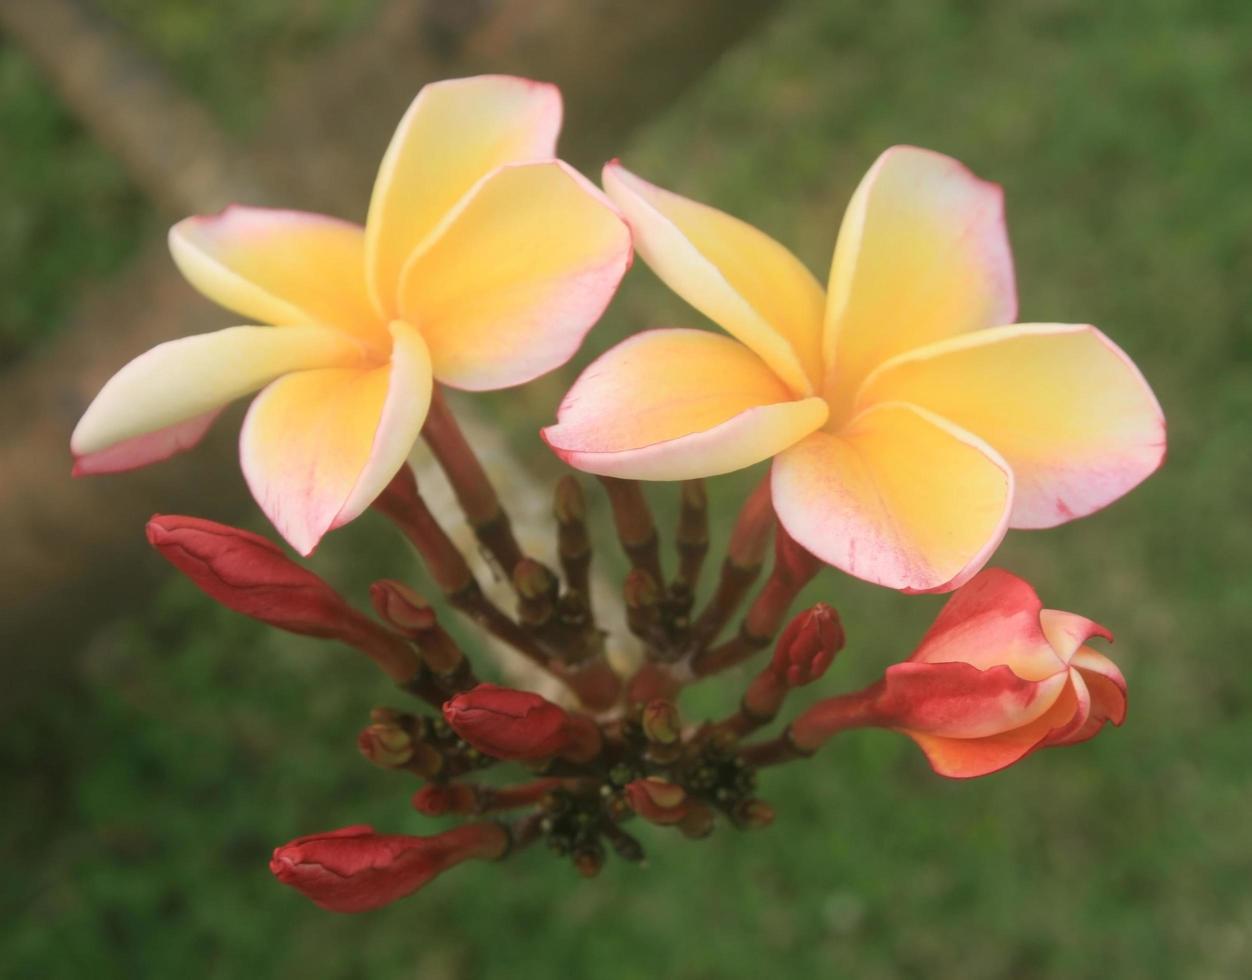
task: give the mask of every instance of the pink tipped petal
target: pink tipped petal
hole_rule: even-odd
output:
[[[1083,734],[1088,728],[1092,712],[1092,697],[1083,677],[1079,671],[1066,671],[1067,681],[1075,702],[1075,707],[1071,718],[1064,724],[1053,729],[1046,738],[1044,745],[1060,745],[1069,744],[1092,736]]]
[[[1069,681],[1069,671],[1062,669],[1039,681],[1024,680],[1004,665],[981,669],[964,662],[927,663],[905,662],[887,668],[882,691],[874,702],[884,726],[954,738],[980,738],[1030,724],[1050,709]]]
[[[1103,655],[1088,647],[1083,647],[1071,658],[1071,667],[1081,674],[1090,692],[1092,700],[1092,711],[1089,723],[1096,722],[1102,725],[1104,721],[1110,721],[1117,726],[1123,725],[1127,709],[1127,684],[1119,668]]]
[[[526,382],[563,364],[575,353],[583,338],[604,311],[631,261],[630,231],[598,190],[564,163],[553,161],[499,168],[481,181],[465,198],[434,240],[404,268],[400,288],[400,307],[405,318],[419,325],[430,347],[436,377],[446,384],[476,390],[501,388]]]
[[[1059,658],[1068,665],[1076,653],[1093,637],[1099,637],[1112,642],[1113,634],[1103,626],[1083,616],[1063,611],[1045,609],[1039,614],[1042,631]]]
[[[407,458],[424,421],[433,385],[427,352],[418,332],[406,323],[392,323],[395,348],[391,363],[380,367],[307,371],[283,377],[264,390],[249,409],[241,434],[241,460],[245,478],[257,502],[284,538],[302,555],[310,554],[326,532],[358,516],[387,484]]]
[[[1067,726],[1073,718],[1078,705],[1073,689],[1067,684],[1048,711],[1031,723],[1004,733],[971,739],[952,738],[907,730],[901,730],[916,742],[937,774],[951,778],[972,778],[991,774],[1006,768],[1047,744],[1051,733]]]
[[[773,501],[779,518],[790,535],[819,558],[861,579],[909,592],[940,592],[955,589],[973,576],[986,563],[1004,535],[1012,496],[1012,473],[989,445],[916,405],[882,404],[862,413],[839,433],[816,432],[775,459],[772,478]]]
[[[175,225],[169,233],[169,246],[175,262],[188,281],[206,297],[248,319],[273,325],[317,324],[339,328],[371,344],[385,341],[383,326],[369,304],[364,279],[364,234],[360,226],[318,214],[232,205],[218,215],[191,217]]]
[[[1031,681],[1042,680],[1065,670],[1065,665],[1046,638],[1040,623],[1042,604],[1033,587],[1022,579],[1000,568],[985,568],[959,589],[945,605],[909,660],[919,663],[964,662],[985,670],[999,664],[1008,665],[1017,676]]]
[[[71,450],[76,457],[93,456],[136,439],[194,421],[288,372],[359,362],[361,346],[338,331],[310,326],[282,328],[239,326],[161,344],[127,364],[103,386],[79,422],[71,438]],[[145,453],[165,454],[187,446],[197,427],[193,425],[149,443],[134,444],[114,461],[141,460]]]
[[[544,430],[543,436],[554,451],[572,466],[593,473],[641,479],[685,479],[724,473],[759,462],[797,442],[825,422],[826,408],[820,398],[794,400],[786,387],[750,350],[732,339],[702,330],[666,329],[639,333],[603,355],[584,371],[559,406],[557,424]]]
[[[883,360],[917,346],[978,329],[1013,322],[1017,311],[1014,272],[1004,220],[1002,188],[977,178],[958,161],[938,153],[900,145],[881,154],[853,195],[841,226],[830,275],[823,346],[827,373],[826,389],[836,419],[848,414],[860,381]]]
[[[138,468],[167,458],[192,448],[200,442],[222,410],[215,409],[201,415],[165,428],[118,443],[105,450],[80,456],[75,459],[72,471],[74,477],[115,473]]]
[[[614,162],[604,168],[603,180],[606,191],[622,211],[632,229],[636,249],[652,269],[674,292],[753,350],[798,395],[811,395],[821,382],[820,347],[824,294],[817,280],[787,249],[750,225],[717,210],[679,196],[648,183]]]
[[[1165,453],[1165,424],[1160,406],[1145,379],[1126,354],[1096,328],[1084,325],[1028,324],[986,330],[911,350],[883,364],[868,378],[856,401],[863,407],[880,400],[910,400],[985,438],[1014,469],[1016,487],[1011,526],[1025,528],[1050,527],[1094,512],[1125,494],[1158,468]]]
[[[403,266],[467,192],[488,173],[502,165],[553,158],[562,116],[561,96],[555,86],[503,75],[485,75],[424,85],[402,119],[381,162],[370,203],[367,224],[367,281],[378,314],[389,319],[398,313],[397,287]]]

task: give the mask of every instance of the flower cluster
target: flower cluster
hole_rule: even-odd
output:
[[[915,741],[937,774],[961,778],[992,774],[1041,748],[1078,743],[1126,717],[1126,681],[1090,640],[1112,636],[1088,618],[1045,608],[1028,582],[986,565],[1008,528],[1047,528],[1101,509],[1147,478],[1164,459],[1164,417],[1147,383],[1123,351],[1091,325],[1020,324],[1000,190],[939,153],[896,146],[875,162],[849,203],[825,288],[783,246],[735,218],[651,185],[611,162],[601,191],[554,155],[562,104],[553,86],[493,75],[427,85],[405,115],[380,166],[364,227],[318,215],[243,207],[177,224],[169,237],[174,260],[195,288],[243,318],[243,325],[163,344],[121,368],[87,409],[72,438],[76,474],[110,473],[152,463],[195,445],[229,401],[257,391],[239,438],[243,474],[262,511],[296,552],[308,556],[325,534],[373,508],[410,541],[449,608],[562,683],[565,701],[480,680],[477,665],[422,595],[393,578],[372,584],[370,617],[264,537],[195,517],[157,516],[148,524],[149,543],[215,601],[282,630],[335,640],[369,657],[412,703],[374,709],[356,744],[367,762],[419,781],[410,803],[419,814],[462,821],[435,836],[380,834],[362,825],[296,839],[273,852],[273,875],[331,911],[361,912],[406,896],[466,859],[498,860],[539,840],[592,876],[610,853],[642,861],[633,818],[701,839],[722,822],[744,830],[770,825],[775,811],[757,793],[761,769],[808,756],[849,728],[891,728]],[[521,384],[565,364],[608,305],[636,250],[666,284],[722,329],[647,330],[611,349],[582,372],[542,437],[565,463],[599,478],[628,569],[620,585],[625,621],[643,656],[626,671],[591,597],[592,535],[582,483],[568,474],[555,486],[553,566],[526,551],[439,386],[483,391]],[[793,689],[820,682],[847,642],[838,612],[823,602],[791,615],[798,597],[826,565],[899,592],[954,592],[914,652],[863,690],[821,698],[767,738]],[[407,457],[420,437],[445,473],[479,545],[512,587],[513,609],[491,599],[421,493]],[[715,582],[704,588],[711,520],[703,479],[771,459],[770,475],[741,505]],[[737,709],[724,717],[691,722],[679,710],[683,690],[772,649],[772,657],[746,681]],[[681,481],[672,571],[640,480]],[[513,784],[483,774],[510,763],[528,774]]]

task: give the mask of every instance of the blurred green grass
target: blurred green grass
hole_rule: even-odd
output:
[[[370,706],[395,699],[348,655],[260,631],[212,608],[183,583],[170,583],[147,616],[105,630],[86,652],[82,686],[33,698],[0,741],[3,772],[20,774],[8,796],[0,946],[12,976],[165,976],[180,970],[211,977],[741,977],[813,975],[836,978],[1237,977],[1252,975],[1252,767],[1252,681],[1244,661],[1252,643],[1252,421],[1252,129],[1245,123],[1252,78],[1252,7],[1220,2],[1029,0],[1014,4],[857,4],[794,0],[770,29],[736,52],[622,152],[626,164],[658,182],[752,220],[824,272],[844,203],[859,177],[883,146],[906,141],[949,152],[1006,186],[1024,320],[1094,321],[1127,349],[1152,381],[1170,419],[1170,460],[1160,475],[1106,512],[1051,532],[1012,535],[996,560],[1035,581],[1049,604],[1090,614],[1118,632],[1114,655],[1131,680],[1129,723],[1076,750],[1043,753],[1001,775],[963,784],[938,780],[904,739],[877,732],[850,735],[815,761],[770,772],[762,789],[780,811],[776,826],[751,838],[723,830],[698,846],[644,829],[652,864],[646,871],[612,863],[590,884],[537,850],[499,867],[462,868],[416,898],[366,917],[332,918],[270,881],[267,848],[300,833],[357,822],[416,832],[438,825],[407,813],[404,780],[360,765],[350,742]],[[840,605],[853,643],[822,687],[849,688],[907,653],[940,600],[897,596],[828,572],[809,593]],[[698,321],[639,265],[578,364],[633,329]],[[407,560],[364,520],[328,540],[322,566],[359,596],[365,575],[408,573]],[[486,399],[529,455],[540,409],[548,413],[570,375]],[[691,700],[692,713],[735,697],[727,681]],[[723,517],[751,474],[715,484]],[[378,563],[360,570],[361,549]]]

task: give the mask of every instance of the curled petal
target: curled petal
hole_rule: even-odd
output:
[[[377,497],[406,460],[425,420],[433,386],[428,353],[418,331],[398,320],[390,325],[395,345],[391,362],[378,368],[308,370],[281,378],[260,394],[250,408],[241,433],[241,459],[245,478],[256,500],[285,539],[301,554],[310,555],[325,532],[353,520]]]
[[[79,421],[71,438],[71,451],[82,460],[83,473],[128,468],[168,456],[197,442],[219,408],[288,372],[359,362],[361,346],[337,331],[311,326],[283,328],[242,326],[163,343],[127,364],[105,384]]]
[[[569,391],[558,410],[558,423],[542,431],[546,442],[570,465],[592,473],[639,479],[687,479],[729,472],[761,461],[797,442],[825,422],[826,408],[820,399],[793,400],[786,386],[752,352],[732,339],[706,331],[670,329],[643,332],[618,345],[588,367]]]
[[[958,590],[946,604],[909,660],[918,663],[963,662],[984,669],[1003,664],[1011,668],[1017,676],[1030,681],[1038,681],[1064,670],[1067,661],[1059,656],[1045,634],[1041,625],[1042,603],[1033,587],[1023,579],[999,568],[986,568]]]
[[[826,390],[836,418],[847,415],[861,379],[887,358],[921,345],[974,330],[1013,322],[1017,310],[1012,260],[1004,222],[1002,188],[979,179],[956,160],[935,152],[899,145],[884,152],[872,166],[851,199],[841,227],[831,268],[823,343],[827,375]]]
[[[233,205],[216,216],[196,216],[178,223],[169,232],[169,246],[175,262],[188,281],[206,297],[252,321],[277,325],[317,324],[339,328],[373,345],[386,342],[384,324],[370,307],[364,284],[364,234],[360,226],[318,214]]]
[[[1014,764],[1032,752],[1047,745],[1053,732],[1063,730],[1072,722],[1079,707],[1073,685],[1066,685],[1047,712],[1030,724],[999,734],[978,738],[960,739],[907,730],[903,732],[914,740],[922,750],[936,773],[951,778],[971,778],[990,774]]]
[[[1158,468],[1165,454],[1165,424],[1161,409],[1147,382],[1126,354],[1096,328],[1083,325],[1029,324],[985,330],[911,350],[881,365],[866,381],[856,400],[863,407],[876,401],[906,399],[927,408],[987,440],[1015,470],[1015,496],[1011,526],[1026,528],[1050,527],[1096,511],[1128,492]]]
[[[403,117],[382,160],[373,189],[366,228],[367,278],[369,291],[379,315],[387,319],[397,314],[397,288],[402,268],[460,200],[483,177],[501,165],[553,158],[562,115],[561,95],[554,86],[506,76],[486,75],[438,82],[424,86]]]
[[[982,669],[961,662],[927,663],[906,662],[889,667],[875,705],[884,726],[953,738],[969,739],[997,734],[1030,724],[1049,710],[1069,681],[1069,673],[1064,668],[1039,681],[1024,680],[1004,665]]]
[[[1093,621],[1080,615],[1056,610],[1043,610],[1040,615],[1041,629],[1058,656],[1067,664],[1092,636],[1097,636],[1109,641],[1113,641],[1113,635],[1108,629]]]
[[[1108,658],[1088,647],[1083,647],[1071,658],[1071,666],[1082,678],[1090,692],[1091,710],[1085,726],[1071,737],[1070,742],[1078,742],[1094,737],[1107,721],[1117,726],[1124,724],[1127,708],[1127,684],[1120,670]]]
[[[818,281],[787,249],[752,226],[719,211],[654,186],[612,162],[604,168],[604,188],[622,210],[631,227],[638,252],[661,279],[689,303],[753,350],[798,395],[811,395],[820,383],[821,318],[825,299]]]
[[[402,271],[399,306],[406,319],[419,325],[430,347],[435,376],[447,384],[481,391],[524,383],[568,361],[606,307],[631,261],[630,231],[595,186],[560,161],[501,167],[482,180],[464,199],[436,237]]]
[[[825,562],[868,581],[909,592],[944,592],[960,586],[983,566],[1004,536],[1012,495],[1012,472],[996,452],[976,437],[925,410],[902,403],[880,404],[861,414],[839,433],[816,432],[776,458],[772,476],[773,501],[780,521],[794,539]]]
[[[214,409],[203,414],[150,433],[128,439],[97,452],[80,455],[75,458],[72,473],[74,477],[122,472],[158,462],[192,448],[200,442],[222,410]]]

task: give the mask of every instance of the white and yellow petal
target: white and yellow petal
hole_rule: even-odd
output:
[[[543,436],[556,453],[573,467],[592,473],[636,479],[675,480],[718,475],[764,461],[820,427],[826,419],[826,406],[819,398],[797,398],[756,355],[732,339],[708,331],[669,329],[643,332],[618,345],[589,366],[572,387],[558,410],[558,423],[544,430]]]
[[[901,355],[881,365],[866,381],[856,400],[861,408],[877,401],[905,399],[924,406],[988,441],[1013,466],[1016,484],[1012,526],[1022,528],[1051,527],[1094,512],[1129,492],[1159,467],[1164,457],[1166,440],[1163,413],[1146,380],[1125,353],[1096,328],[1087,325],[1031,324],[996,328],[932,344]]]
[[[288,372],[359,363],[362,355],[361,346],[341,332],[322,327],[300,326],[280,329],[254,326],[240,326],[163,343],[128,363],[103,386],[78,423],[71,438],[71,452],[80,459],[79,472],[113,471],[152,462],[195,444],[212,419],[204,417],[237,398],[250,393]],[[122,445],[151,435],[157,437],[119,450]],[[107,457],[99,454],[118,449]]]
[[[169,246],[176,265],[191,284],[206,297],[252,321],[276,325],[317,324],[338,328],[371,344],[386,344],[385,324],[372,309],[364,285],[364,232],[359,226],[322,215],[295,211],[233,206],[217,215],[191,217],[176,224],[169,233]]]
[[[116,443],[98,451],[75,456],[72,473],[75,477],[123,472],[158,462],[192,448],[200,442],[223,409],[215,409],[178,423]]]
[[[400,278],[400,311],[406,320],[419,324],[430,349],[436,378],[448,385],[474,390],[495,389],[523,383],[566,363],[606,308],[632,259],[629,229],[598,189],[566,164],[550,161],[502,167],[492,172],[467,195],[433,241],[409,262]]]
[[[370,294],[380,315],[389,319],[397,314],[397,287],[403,267],[473,185],[499,166],[553,158],[562,118],[562,101],[556,86],[508,76],[486,75],[438,82],[424,86],[403,117],[382,160],[373,189],[366,228],[367,278]]]
[[[614,162],[604,167],[604,189],[620,208],[631,227],[637,252],[666,284],[691,305],[754,351],[799,397],[812,394],[821,384],[821,324],[825,300],[822,288],[809,270],[782,245],[743,221],[650,184]]]
[[[987,561],[1005,534],[1014,484],[1010,468],[987,443],[922,408],[902,403],[883,403],[860,414],[839,433],[817,432],[775,458],[772,476],[772,499],[781,524],[800,544],[827,563],[868,581],[908,592],[952,591],[973,576]]]
[[[1016,295],[1012,260],[1003,216],[1003,195],[999,186],[980,180],[956,160],[934,152],[901,145],[881,154],[852,197],[840,230],[830,274],[823,344],[827,375],[825,389],[836,418],[848,417],[859,382],[882,361],[911,348],[982,328],[1011,323],[1016,317]]]
[[[407,459],[427,414],[433,388],[429,354],[419,333],[410,325],[395,320],[390,326],[394,346],[390,363],[375,367],[335,368],[291,373],[268,386],[254,401],[244,421],[240,442],[242,470],[253,496],[279,532],[303,556],[311,553],[325,533],[352,520],[369,506]]]

